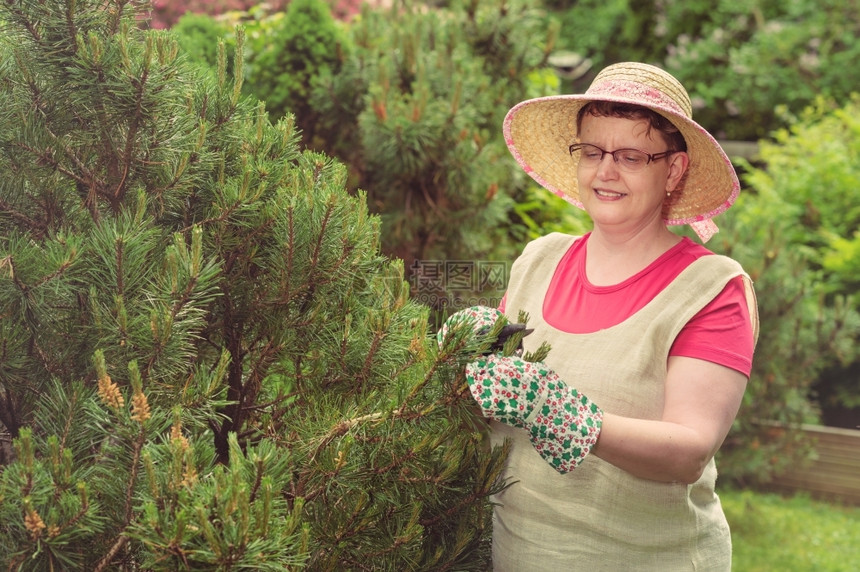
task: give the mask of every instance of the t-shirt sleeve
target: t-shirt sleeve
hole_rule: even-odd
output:
[[[670,350],[670,355],[690,357],[716,363],[741,372],[746,376],[750,375],[755,341],[742,277],[737,277],[730,281],[720,294],[691,319],[679,334]]]

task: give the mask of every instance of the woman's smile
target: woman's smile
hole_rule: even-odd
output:
[[[612,200],[616,200],[624,197],[628,194],[606,190],[598,189],[594,189],[594,193],[599,197],[603,199]]]

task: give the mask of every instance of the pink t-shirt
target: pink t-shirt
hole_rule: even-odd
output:
[[[560,261],[549,286],[543,305],[543,318],[548,324],[561,331],[578,334],[591,333],[621,323],[647,304],[689,265],[696,259],[713,253],[686,237],[643,270],[621,283],[610,286],[595,286],[588,281],[585,271],[586,250],[585,246],[590,235],[586,235],[574,243]],[[691,357],[719,364],[750,375],[754,343],[750,317],[741,276],[728,283],[722,292],[689,321],[679,334],[670,351],[670,355]],[[498,308],[504,312],[504,298]]]

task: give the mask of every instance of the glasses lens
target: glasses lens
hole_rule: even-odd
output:
[[[604,154],[603,150],[595,146],[588,144],[577,144],[571,146],[571,155],[579,155],[579,161],[588,165],[600,163]]]
[[[649,155],[643,152],[633,149],[620,149],[611,153],[616,164],[621,169],[627,171],[638,171],[643,169],[649,162]],[[591,167],[598,165],[602,160],[604,155],[609,152],[605,151],[598,147],[588,144],[575,144],[570,146],[570,152],[572,156],[578,157],[580,164]]]
[[[622,149],[614,152],[615,159],[620,168],[632,171],[640,170],[648,164],[649,160],[648,155],[641,151],[630,149]]]

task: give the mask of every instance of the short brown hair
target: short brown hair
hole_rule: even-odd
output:
[[[687,147],[683,136],[675,125],[662,115],[648,108],[632,104],[604,101],[591,101],[581,108],[577,116],[577,132],[580,132],[583,117],[587,114],[597,117],[616,117],[634,120],[646,120],[649,124],[648,134],[650,135],[652,129],[660,133],[668,145],[671,151],[686,151]]]

